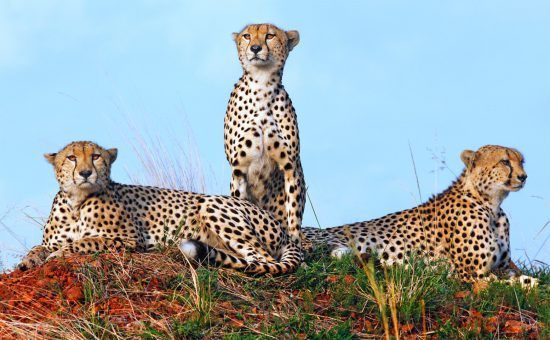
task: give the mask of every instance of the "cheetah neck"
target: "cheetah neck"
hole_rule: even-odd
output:
[[[432,203],[440,199],[444,196],[451,195],[457,195],[463,197],[469,197],[479,203],[480,202],[496,214],[500,209],[501,204],[504,199],[507,195],[497,195],[491,196],[480,193],[476,188],[475,184],[471,181],[467,175],[466,171],[464,171],[450,187],[440,194],[435,196],[431,199],[429,203]]]
[[[465,190],[467,190],[473,194],[479,201],[483,202],[483,205],[490,209],[495,215],[500,211],[500,207],[503,201],[507,196],[509,192],[498,192],[491,194],[483,193],[478,190],[475,183],[474,183],[465,175],[464,186]]]
[[[70,207],[72,211],[77,211],[84,202],[90,195],[90,193],[86,193],[80,190],[75,190],[77,191],[73,191],[63,192],[66,194],[67,202]]]
[[[78,190],[66,190],[68,191],[63,190],[61,191],[65,197],[70,208],[74,214],[78,213],[79,209],[86,200],[93,195],[99,194],[105,190],[89,192],[82,190],[76,189]]]
[[[258,69],[253,72],[244,71],[243,78],[247,81],[251,89],[254,90],[265,88],[276,87],[282,83],[282,70],[275,71]]]

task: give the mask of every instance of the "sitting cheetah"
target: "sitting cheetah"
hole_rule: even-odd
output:
[[[315,244],[327,244],[332,251],[332,255],[338,257],[345,253],[352,251],[351,246],[360,254],[375,251],[381,258],[382,264],[402,263],[403,259],[412,251],[438,258],[447,258],[451,260],[453,269],[463,281],[472,282],[478,279],[490,276],[491,271],[501,272],[506,271],[509,276],[516,276],[517,267],[510,261],[509,232],[509,222],[500,205],[510,192],[519,190],[524,186],[527,176],[523,168],[524,159],[520,152],[511,148],[490,145],[482,147],[477,151],[466,150],[462,152],[461,159],[467,167],[456,181],[446,190],[418,207],[384,216],[378,219],[325,229],[303,228],[304,236]]]
[[[232,196],[247,199],[264,209],[273,213],[276,219],[287,227],[291,240],[301,247],[300,231],[305,202],[305,183],[300,158],[300,144],[296,114],[291,101],[282,84],[282,77],[284,65],[289,53],[299,43],[299,33],[295,31],[284,31],[271,24],[254,24],[246,27],[240,32],[233,35],[238,51],[239,59],[243,69],[243,74],[231,93],[225,118],[224,131],[225,152],[232,169],[232,175],[230,188]]]
[[[195,260],[257,274],[266,273],[279,274],[294,270],[300,264],[301,252],[289,239],[284,227],[268,213],[247,201],[231,197],[215,196],[143,186],[118,184],[110,179],[111,167],[117,156],[117,149],[106,150],[91,142],[73,142],[57,153],[45,154],[45,158],[53,165],[60,189],[54,200],[50,215],[45,226],[42,244],[33,248],[18,266],[22,270],[42,264],[47,259],[73,253],[92,253],[110,248],[126,248],[139,251],[146,251],[169,240],[179,241],[180,248],[185,255]]]

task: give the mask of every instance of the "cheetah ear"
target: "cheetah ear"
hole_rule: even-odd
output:
[[[474,165],[475,151],[469,150],[464,150],[461,154],[461,159],[466,166],[468,170],[472,168]]]
[[[56,153],[46,153],[45,152],[44,157],[50,164],[54,165],[56,155],[58,154]]]
[[[107,150],[110,156],[110,164],[114,163],[114,162],[117,158],[118,150],[115,148],[114,148]]]
[[[299,32],[295,30],[289,30],[291,31],[286,31],[286,35],[288,40],[288,46],[290,52],[299,42],[300,41]]]
[[[234,42],[238,42],[239,33],[232,33],[232,38]]]

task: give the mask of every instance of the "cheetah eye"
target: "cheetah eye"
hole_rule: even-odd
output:
[[[266,37],[267,40],[269,40],[275,37],[275,35],[273,34],[267,34]]]
[[[501,163],[507,166],[510,166],[511,165],[510,160],[506,159],[504,159],[500,161]]]
[[[70,161],[74,161],[72,162],[76,161],[76,156],[72,155],[70,155],[67,157]]]
[[[244,34],[243,37],[244,39],[249,40],[250,38],[250,34]]]
[[[100,155],[98,154],[92,154],[92,160],[96,160],[99,159]]]

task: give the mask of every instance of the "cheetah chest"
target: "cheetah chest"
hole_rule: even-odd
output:
[[[255,110],[248,115],[248,119],[243,124],[242,129],[245,133],[244,137],[245,149],[239,153],[240,159],[240,163],[247,167],[246,172],[248,176],[248,180],[249,188],[253,197],[259,198],[265,194],[265,181],[272,177],[272,173],[277,167],[276,156],[284,149],[285,141],[281,133],[281,128],[277,118],[273,113],[271,106],[272,98],[266,97],[257,97],[252,99],[255,103]]]
[[[71,218],[66,219],[64,225],[60,225],[56,228],[52,228],[51,230],[46,230],[45,233],[46,244],[51,246],[56,245],[65,245],[72,242],[80,240],[84,237],[84,231],[80,227],[79,222],[70,217]],[[61,221],[63,216],[59,218]]]

